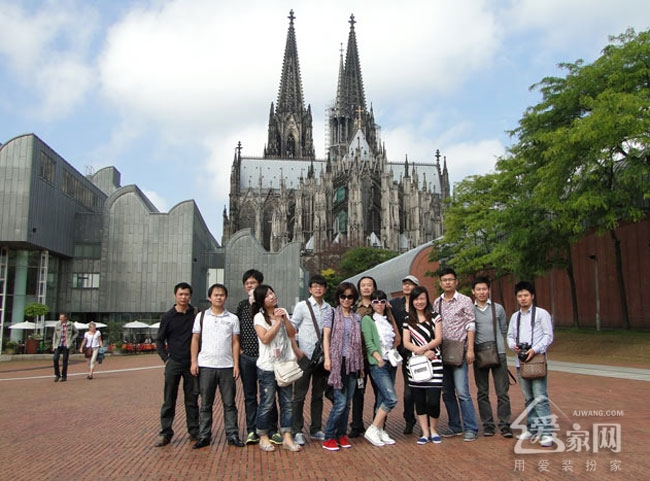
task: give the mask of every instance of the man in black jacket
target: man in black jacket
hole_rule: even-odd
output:
[[[190,303],[192,292],[190,284],[182,282],[175,286],[174,291],[176,302],[174,306],[162,316],[156,343],[158,354],[165,363],[164,399],[161,410],[161,430],[155,444],[156,447],[162,447],[170,443],[174,433],[172,428],[179,385],[182,377],[187,427],[190,437],[190,442],[197,442],[199,433],[198,384],[198,378],[191,374],[191,356],[190,352],[192,332],[196,310]]]

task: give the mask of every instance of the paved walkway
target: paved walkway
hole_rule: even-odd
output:
[[[15,480],[281,480],[420,480],[533,479],[646,480],[650,466],[647,455],[650,444],[650,412],[648,405],[650,372],[646,370],[550,362],[549,388],[553,414],[558,416],[558,438],[566,443],[562,453],[557,447],[538,454],[521,454],[521,449],[536,449],[536,445],[495,437],[464,443],[460,437],[446,439],[439,445],[416,446],[417,434],[404,436],[401,401],[387,422],[387,429],[397,440],[397,445],[378,448],[361,439],[352,440],[354,448],[333,453],[323,450],[318,443],[308,444],[302,453],[292,453],[281,450],[266,454],[254,446],[240,449],[229,447],[225,443],[220,402],[216,403],[212,446],[199,451],[192,450],[185,431],[181,395],[175,425],[177,433],[170,445],[159,449],[152,446],[159,428],[159,411],[162,398],[162,366],[157,355],[109,356],[91,381],[85,380],[85,360],[76,354],[71,361],[67,383],[54,383],[50,359],[8,361],[0,364],[0,479]],[[620,442],[594,452],[593,429],[596,424],[609,424],[611,434],[620,433]],[[578,452],[571,450],[567,433],[574,430],[587,432],[591,436]],[[514,420],[523,412],[523,399],[516,384],[510,391]],[[371,421],[373,393],[370,388],[366,394],[365,423]],[[238,386],[239,425],[244,427],[242,391]],[[444,408],[440,426],[447,424]],[[325,417],[329,411],[329,402],[325,400]],[[398,391],[403,382],[398,374]]]

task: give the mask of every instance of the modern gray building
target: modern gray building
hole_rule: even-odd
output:
[[[4,337],[20,338],[22,334],[5,330],[9,324],[24,321],[24,307],[31,302],[45,303],[54,317],[59,312],[71,313],[73,319],[84,322],[157,318],[173,304],[173,286],[180,281],[191,282],[196,299],[204,299],[209,281],[223,279],[224,252],[208,229],[195,202],[190,200],[179,203],[167,213],[160,213],[136,185],[121,186],[120,171],[110,166],[85,177],[34,134],[27,134],[10,140],[0,147],[0,328]]]

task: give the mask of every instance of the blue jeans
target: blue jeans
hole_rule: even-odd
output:
[[[541,379],[530,380],[522,378],[518,366],[517,371],[520,386],[525,402],[526,409],[528,410],[527,419],[527,429],[532,433],[542,433],[551,434],[552,432],[550,404],[547,393],[547,376]]]
[[[456,367],[448,366],[444,366],[443,377],[443,399],[448,415],[448,426],[451,431],[456,432],[469,432],[478,433],[478,427],[474,405],[469,391],[468,378],[468,365],[464,360],[462,366]],[[460,417],[462,413],[462,425]]]
[[[325,430],[325,440],[337,439],[347,434],[347,423],[352,399],[356,390],[357,372],[348,374],[342,374],[342,389],[334,389],[334,399],[330,413],[327,422]]]
[[[224,424],[226,436],[230,437],[238,434],[237,418],[238,414],[235,402],[235,395],[236,391],[235,382],[233,375],[233,368],[217,368],[199,367],[199,382],[201,398],[201,404],[199,412],[199,440],[210,440],[213,421],[213,405],[215,398],[217,386],[219,388],[224,416]]]
[[[275,430],[272,418],[272,411],[276,401],[276,391],[280,407],[280,433],[291,432],[292,418],[292,394],[293,386],[279,387],[276,382],[274,371],[265,371],[258,368],[257,375],[259,383],[260,399],[257,416],[257,435],[267,435]]]
[[[380,408],[386,412],[390,412],[397,404],[397,396],[394,388],[396,372],[396,368],[392,366],[389,362],[385,362],[384,366],[372,365],[370,367],[370,374],[377,388],[377,394],[376,405],[378,410]]]

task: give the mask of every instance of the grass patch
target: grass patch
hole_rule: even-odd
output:
[[[644,332],[625,330],[615,330],[597,331],[593,329],[559,328],[554,331],[554,341],[548,350],[551,360],[561,361],[650,368],[650,332]]]

